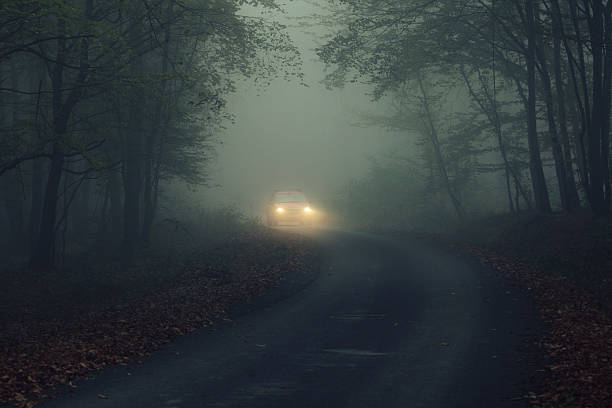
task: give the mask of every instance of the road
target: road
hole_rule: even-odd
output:
[[[43,407],[147,407],[445,407],[519,407],[528,405],[520,398],[530,386],[526,383],[536,369],[524,348],[525,341],[541,330],[530,300],[492,271],[474,261],[456,256],[445,250],[417,240],[397,240],[349,232],[314,230],[308,233],[325,248],[327,255],[319,277],[303,290],[278,301],[261,305],[217,330],[203,330],[181,337],[136,366],[111,368],[80,384],[74,392],[45,403]]]

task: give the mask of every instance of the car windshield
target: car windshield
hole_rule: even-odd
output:
[[[304,194],[300,192],[286,192],[282,193],[276,193],[274,196],[274,202],[279,203],[303,202],[306,202],[306,198]]]

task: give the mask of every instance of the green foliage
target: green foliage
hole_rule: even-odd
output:
[[[126,106],[137,103],[142,104],[149,119],[157,116],[156,103],[162,104],[165,124],[183,134],[167,145],[184,152],[182,159],[196,160],[202,165],[207,155],[200,155],[202,149],[210,148],[209,138],[227,115],[224,111],[226,95],[234,90],[234,81],[242,75],[264,83],[273,77],[282,76],[289,78],[301,75],[299,54],[281,25],[261,18],[242,16],[239,12],[244,5],[275,9],[279,7],[275,1],[223,0],[191,0],[180,2],[173,0],[148,0],[144,2],[127,2],[119,0],[94,1],[90,15],[86,15],[85,4],[64,0],[0,1],[0,60],[5,68],[8,61],[23,67],[25,76],[41,78],[42,87],[40,95],[32,85],[10,84],[0,70],[0,95],[38,94],[41,111],[36,125],[45,134],[51,134],[53,102],[64,99],[74,86],[80,89],[80,99],[74,112],[79,121],[70,125],[70,135],[55,135],[68,138],[68,152],[82,153],[73,147],[87,143],[100,136],[108,143],[120,143],[126,136]],[[14,148],[29,138],[14,134],[15,144],[3,139],[2,165],[31,153]],[[62,68],[62,95],[53,97],[50,78]],[[188,174],[184,177],[194,182],[202,180],[193,174],[196,164],[182,167]],[[82,64],[82,47],[85,40],[88,54],[86,65]],[[173,166],[167,174],[181,176],[181,166]],[[85,68],[85,82],[80,84],[79,71]],[[37,145],[39,152],[41,143],[52,143],[54,138],[44,138]],[[30,99],[22,103],[31,110],[34,102]],[[161,66],[165,58],[167,68],[162,71]],[[111,136],[108,131],[124,135]],[[110,150],[121,151],[119,146]],[[105,129],[100,133],[101,123]],[[192,152],[188,159],[186,151]]]
[[[513,184],[520,185],[528,166],[527,113],[526,109],[528,90],[526,65],[528,25],[525,13],[526,3],[507,0],[482,1],[478,0],[339,0],[331,1],[333,12],[343,17],[332,28],[335,33],[316,51],[329,68],[325,83],[330,87],[342,87],[346,83],[359,81],[372,87],[374,100],[390,97],[403,108],[379,121],[389,127],[419,133],[432,144],[421,143],[425,157],[438,150],[436,167],[441,168],[440,178],[432,185],[453,185],[448,190],[451,196],[482,173],[503,171]],[[552,71],[554,64],[560,65],[561,77],[554,92],[565,92],[566,109],[582,110],[582,133],[590,127],[588,113],[591,80],[585,68],[590,63],[588,54],[600,51],[590,49],[582,39],[590,36],[585,21],[597,22],[605,17],[595,12],[604,10],[602,1],[594,1],[592,10],[576,8],[576,2],[561,5],[561,11],[555,11],[556,1],[534,1],[536,15],[535,40],[540,78],[534,85],[540,126],[549,125],[548,131],[540,130],[540,141],[533,135],[529,150],[530,170],[542,168],[539,145],[545,157],[553,151],[556,169],[567,168],[573,181],[573,156],[580,165],[581,159],[580,135],[571,135],[578,139],[573,145],[565,135],[564,147],[551,138],[558,124],[565,121],[555,103],[550,103],[550,93],[544,85],[546,70]],[[553,61],[552,51],[555,39],[564,43],[560,61]],[[557,170],[558,185],[565,185],[564,171]],[[509,191],[511,186],[505,182],[497,189]],[[575,56],[585,52],[587,56],[581,63]],[[546,190],[546,184],[538,182],[537,191]],[[526,188],[519,186],[527,205]],[[452,98],[462,103],[455,106],[447,101]],[[606,10],[612,10],[612,3],[608,3]],[[564,158],[559,152],[565,150]]]
[[[53,245],[58,231],[63,233],[62,253],[69,247],[66,242],[86,231],[91,232],[92,216],[98,224],[99,239],[107,240],[106,234],[114,234],[117,243],[123,231],[125,241],[147,240],[154,220],[159,198],[168,183],[177,180],[191,184],[206,183],[206,166],[213,155],[224,121],[233,118],[226,108],[226,100],[239,78],[249,78],[263,86],[274,78],[301,78],[299,54],[281,24],[264,18],[242,14],[248,6],[276,12],[281,9],[275,0],[152,0],[136,1],[114,0],[32,0],[0,1],[0,132],[0,177],[18,176],[24,187],[24,207],[32,207],[31,241],[37,243],[38,262],[48,267],[60,245]],[[45,201],[45,208],[58,208],[39,216],[34,200]],[[122,219],[137,220],[121,230]],[[71,206],[78,208],[72,218]],[[104,225],[112,221],[112,231]]]

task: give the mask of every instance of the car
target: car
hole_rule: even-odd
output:
[[[268,226],[275,226],[284,223],[290,223],[303,225],[312,224],[313,211],[305,195],[301,190],[283,190],[273,192],[267,207],[266,215]]]

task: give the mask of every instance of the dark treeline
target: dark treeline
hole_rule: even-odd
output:
[[[38,269],[53,266],[57,254],[65,253],[67,243],[111,246],[122,251],[123,259],[129,262],[136,248],[149,240],[164,182],[178,179],[188,183],[204,182],[203,166],[210,154],[211,138],[228,115],[224,110],[226,95],[233,90],[234,80],[240,75],[260,79],[297,73],[299,59],[282,26],[262,19],[238,15],[242,6],[259,6],[272,11],[276,6],[273,1],[225,0],[52,0],[1,0],[0,8],[0,202],[7,217],[2,217],[0,224],[6,251],[1,256],[28,257],[32,267]]]
[[[424,166],[419,170],[430,188],[440,193],[458,218],[462,219],[480,183],[496,180],[498,193],[506,196],[506,208],[513,213],[528,208],[545,214],[557,209],[569,214],[588,207],[597,218],[610,214],[610,106],[612,71],[612,1],[594,0],[427,0],[339,0],[330,3],[336,16],[336,32],[317,52],[332,69],[327,76],[327,85],[337,87],[353,81],[362,81],[374,86],[374,99],[389,98],[395,110],[393,114],[377,121],[390,128],[407,130],[419,135]]]

